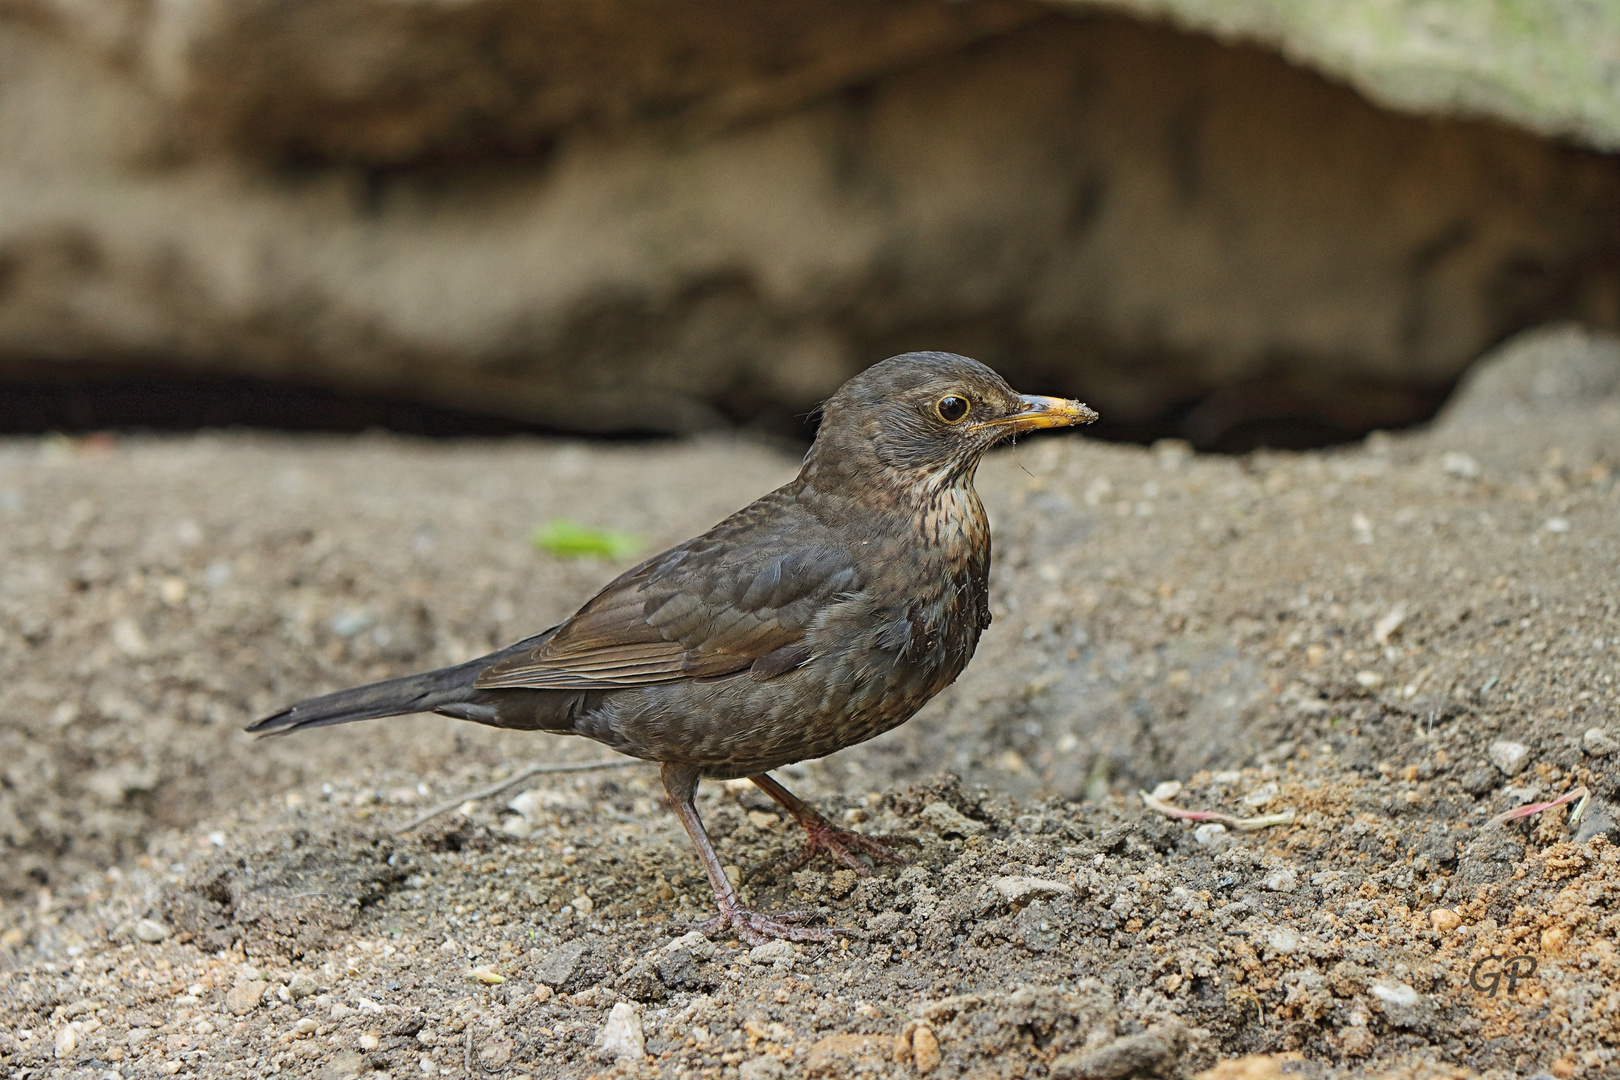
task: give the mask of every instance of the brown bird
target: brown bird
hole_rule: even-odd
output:
[[[721,866],[693,802],[699,779],[747,777],[793,816],[808,834],[796,866],[824,852],[865,873],[856,853],[903,863],[885,840],[836,827],[767,775],[770,770],[853,746],[902,724],[963,671],[991,619],[988,590],[992,538],[972,478],[985,451],[1020,432],[1092,422],[1097,414],[1079,401],[1018,395],[990,368],[965,356],[924,352],[891,357],[851,379],[825,403],[821,427],[797,477],[698,536],[640,564],[610,583],[568,620],[533,637],[464,664],[325,695],[290,706],[247,729],[265,734],[421,711],[507,728],[584,735],[622,753],[661,763],[663,784],[712,884],[719,915],[698,927],[707,934],[729,927],[750,945],[772,937],[821,941],[838,930],[800,925],[802,912],[772,916],[744,909]]]

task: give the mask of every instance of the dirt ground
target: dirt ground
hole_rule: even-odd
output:
[[[1616,827],[1620,610],[1620,346],[1564,330],[1523,341],[1482,369],[1433,428],[1330,451],[1220,458],[1049,437],[992,457],[979,479],[996,530],[995,623],[965,676],[908,725],[872,743],[782,771],[793,790],[860,829],[915,837],[914,861],[860,878],[827,862],[778,878],[768,868],[798,842],[768,800],[734,785],[705,785],[699,807],[754,904],[809,909],[852,932],[834,945],[745,947],[686,934],[711,904],[698,866],[647,765],[540,776],[396,834],[423,810],[535,763],[592,762],[609,755],[591,744],[414,717],[254,742],[241,726],[290,698],[472,656],[557,621],[624,564],[538,553],[527,538],[554,516],[637,533],[651,546],[678,541],[793,474],[790,454],[740,440],[622,447],[527,440],[459,444],[223,434],[163,439],[13,440],[0,445],[0,1068],[5,1077],[736,1077],[1160,1077],[1620,1075],[1620,831]],[[1137,794],[1158,788],[1170,806],[1293,819],[1249,832],[1169,818]],[[1592,795],[1578,823],[1570,803],[1500,826],[1491,817],[1584,786]]]

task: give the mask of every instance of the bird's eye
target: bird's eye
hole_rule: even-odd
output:
[[[948,423],[957,423],[967,416],[971,406],[967,399],[953,395],[949,395],[940,399],[936,404],[936,411],[940,418]]]

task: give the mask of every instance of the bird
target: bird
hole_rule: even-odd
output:
[[[766,913],[745,907],[724,871],[695,805],[700,780],[748,778],[798,822],[807,838],[789,870],[825,853],[865,875],[866,862],[905,863],[893,847],[900,837],[875,837],[835,826],[769,775],[771,771],[860,743],[901,725],[961,674],[990,624],[991,529],[973,480],[985,452],[1020,433],[1094,422],[1098,413],[1077,400],[1017,394],[992,368],[962,355],[914,351],[878,362],[848,380],[822,404],[820,426],[796,476],[708,530],[625,571],[560,624],[476,660],[302,700],[247,727],[262,736],[376,718],[427,712],[502,728],[584,736],[629,756],[659,763],[663,787],[703,866],[719,913],[694,927],[709,937],[729,930],[750,946],[774,939],[826,941],[842,929],[809,924],[809,912]]]

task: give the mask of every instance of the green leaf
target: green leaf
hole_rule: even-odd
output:
[[[639,552],[643,545],[642,539],[634,534],[585,526],[565,518],[557,518],[547,522],[532,534],[530,541],[535,548],[561,557],[584,558],[620,559],[628,558]]]

